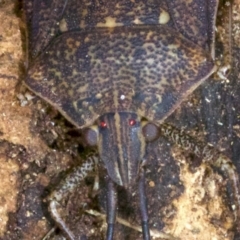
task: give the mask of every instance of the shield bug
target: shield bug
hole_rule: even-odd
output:
[[[97,153],[88,157],[83,165],[75,169],[70,174],[49,197],[49,208],[53,218],[69,239],[77,239],[63,220],[60,209],[62,200],[75,189],[78,185],[96,165],[102,164],[107,172],[107,239],[113,239],[114,227],[117,206],[116,185],[130,190],[133,185],[138,185],[143,239],[150,239],[150,234],[148,220],[147,201],[145,193],[145,167],[147,163],[147,146],[161,135],[166,137],[186,151],[190,151],[205,161],[210,162],[227,174],[230,183],[234,190],[235,214],[237,219],[239,208],[238,177],[234,167],[226,157],[211,147],[196,143],[191,139],[170,126],[165,124],[166,120],[179,106],[186,97],[190,94],[215,71],[214,62],[214,28],[218,2],[205,0],[188,2],[181,1],[80,1],[60,0],[62,1],[25,1],[25,5],[31,6],[31,13],[26,11],[27,19],[30,23],[29,47],[31,62],[25,83],[29,89],[58,109],[69,121],[77,127],[84,130],[87,142],[92,146],[97,145]]]

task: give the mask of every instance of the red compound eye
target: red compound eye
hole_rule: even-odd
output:
[[[102,121],[100,123],[100,127],[104,128],[108,126],[107,125],[106,122]]]
[[[137,122],[133,119],[131,119],[130,118],[129,123],[130,126],[134,126],[136,123]]]

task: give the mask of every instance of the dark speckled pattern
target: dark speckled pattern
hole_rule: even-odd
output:
[[[182,102],[189,95],[206,79],[214,72],[214,41],[215,19],[218,4],[217,0],[144,0],[95,1],[63,0],[24,0],[24,7],[29,29],[29,58],[31,62],[25,83],[31,90],[54,106],[70,121],[78,128],[82,128],[93,125],[92,130],[96,132],[99,158],[107,170],[109,177],[118,185],[131,189],[139,179],[140,174],[146,161],[151,158],[151,152],[156,150],[154,146],[149,149],[142,131],[146,119],[160,125]],[[87,160],[76,174],[76,171],[69,175],[62,184],[50,197],[50,210],[53,218],[70,239],[75,239],[56,207],[68,193],[72,192],[84,178],[89,167]],[[169,136],[184,148],[191,151],[189,141],[180,134],[173,134],[167,128],[167,132],[161,131],[164,136]],[[167,167],[166,154],[162,147],[160,154]],[[205,148],[200,151],[197,145],[192,152],[205,152]],[[146,207],[141,204],[141,212],[146,215]],[[233,184],[235,176],[230,169],[230,174]],[[142,220],[147,227],[146,217],[142,217]],[[140,200],[145,200],[145,195],[141,194]],[[113,214],[112,207],[107,213]],[[140,193],[144,187],[139,187]],[[174,179],[170,173],[169,178]],[[145,239],[149,239],[146,234]]]
[[[73,123],[79,127],[84,127],[92,124],[99,116],[109,112],[118,112],[125,111],[136,112],[141,116],[153,121],[160,123],[179,106],[185,97],[213,72],[214,64],[209,50],[213,45],[215,11],[209,11],[209,7],[216,6],[217,2],[209,1],[192,1],[190,5],[181,0],[179,4],[174,1],[62,1],[57,2],[40,1],[32,3],[26,3],[33,12],[38,9],[30,20],[30,27],[34,25],[34,34],[30,39],[31,52],[30,58],[39,55],[30,68],[26,82],[28,87],[55,106]]]
[[[161,122],[181,101],[183,97],[200,83],[202,79],[212,71],[213,63],[208,55],[198,47],[184,38],[177,32],[164,26],[160,27],[139,26],[132,29],[125,27],[110,29],[100,29],[94,32],[83,33],[75,32],[65,34],[58,38],[37,60],[29,72],[27,83],[29,87],[56,106],[67,118],[78,126],[90,125],[100,115],[109,112],[118,112],[122,111],[135,112],[144,117]]]

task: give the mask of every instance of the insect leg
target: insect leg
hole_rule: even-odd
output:
[[[117,198],[117,194],[115,185],[113,181],[109,178],[108,177],[107,190],[107,225],[108,223],[106,239],[109,240],[113,240],[114,226],[116,218],[116,212]]]
[[[148,224],[148,220],[147,203],[147,199],[145,189],[145,171],[143,168],[140,173],[139,184],[139,190],[140,206],[142,221],[142,227],[143,239],[146,240],[150,240],[150,233]]]
[[[77,239],[68,227],[67,227],[65,222],[61,216],[60,211],[61,213],[61,201],[78,187],[81,181],[87,176],[89,172],[93,171],[95,166],[97,163],[97,158],[92,156],[88,158],[88,159],[84,164],[79,167],[76,167],[58,186],[56,190],[54,190],[48,198],[50,203],[49,204],[49,208],[51,215],[58,225],[68,237],[71,240],[75,240]]]
[[[198,156],[202,161],[211,165],[218,168],[223,174],[228,181],[232,189],[232,193],[230,197],[232,202],[232,206],[231,206],[235,216],[235,220],[237,224],[237,228],[240,230],[240,183],[238,173],[236,168],[230,159],[222,153],[216,149],[208,145],[201,142],[197,142],[190,136],[185,134],[181,131],[167,124],[162,124],[160,127],[160,132],[172,142],[181,148]]]

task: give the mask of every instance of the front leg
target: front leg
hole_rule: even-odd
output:
[[[232,189],[232,194],[230,195],[231,203],[231,207],[233,211],[235,218],[236,226],[239,232],[240,230],[240,184],[237,170],[230,159],[222,153],[207,144],[201,142],[197,142],[191,137],[185,134],[181,131],[171,126],[166,124],[162,124],[160,128],[160,132],[168,139],[182,149],[192,153],[198,157],[204,162],[209,164],[219,169],[227,180]]]
[[[90,156],[84,164],[78,167],[74,168],[74,169],[58,186],[56,190],[54,190],[48,198],[49,200],[49,210],[51,214],[51,215],[57,224],[60,228],[70,240],[75,240],[77,239],[71,231],[67,226],[65,222],[61,216],[59,209],[60,209],[62,204],[61,203],[64,198],[74,192],[74,191],[79,185],[86,177],[88,174],[94,170],[97,163],[98,163],[98,159],[97,156]]]

